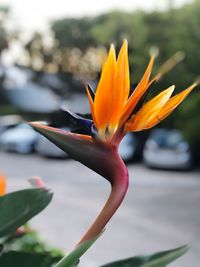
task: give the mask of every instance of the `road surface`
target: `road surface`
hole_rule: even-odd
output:
[[[189,253],[169,266],[174,267],[200,267],[200,174],[198,171],[190,172],[175,172],[150,170],[137,163],[129,166],[130,176],[130,185],[128,193],[122,205],[109,224],[104,234],[88,252],[82,259],[80,266],[85,267],[93,267],[102,265],[106,262],[128,257],[139,254],[155,252],[155,251],[168,249],[188,243],[192,245]],[[26,180],[34,176],[41,176],[44,180],[47,186],[55,193],[53,201],[45,211],[33,219],[31,223],[34,228],[39,230],[41,234],[48,243],[61,248],[67,251],[76,243],[100,210],[108,195],[110,190],[109,183],[96,174],[80,164],[70,160],[64,160],[46,159],[36,155],[30,155],[24,156],[0,152],[0,170],[4,171],[8,177],[8,187],[9,191],[23,188],[29,186]]]

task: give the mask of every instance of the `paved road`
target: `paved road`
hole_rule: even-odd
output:
[[[145,168],[140,164],[134,164],[129,166],[130,176],[130,186],[129,191],[123,204],[107,227],[106,232],[104,234],[82,260],[81,267],[94,267],[109,261],[131,256],[136,254],[149,253],[159,250],[172,248],[187,243],[191,243],[191,249],[189,253],[181,259],[170,266],[175,267],[200,267],[200,172],[187,173],[149,170]],[[39,230],[45,239],[51,244],[67,250],[77,241],[98,212],[109,194],[109,187],[106,181],[91,171],[76,162],[69,160],[53,160],[45,159],[35,155],[31,156],[23,156],[12,154],[0,153],[0,169],[7,173],[9,186],[9,190],[18,189],[28,185],[26,179],[36,175],[42,176],[48,187],[52,188],[55,193],[53,202],[44,212],[32,220],[32,226]]]

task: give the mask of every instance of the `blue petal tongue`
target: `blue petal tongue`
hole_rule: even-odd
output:
[[[65,109],[67,108],[62,107],[62,110],[70,121],[72,125],[73,129],[72,132],[78,133],[81,134],[87,134],[92,136],[96,136],[97,132],[97,131],[94,125],[92,120],[88,119],[85,118],[72,112],[72,111]]]
[[[62,106],[62,110],[65,114],[72,124],[72,126],[77,128],[82,127],[80,128],[85,127],[91,127],[91,126],[93,122],[92,120],[88,119],[85,118],[79,115],[78,115],[71,111],[63,107]]]
[[[94,137],[97,136],[97,130],[93,122],[93,120],[89,119],[87,119],[69,110],[64,107],[61,108],[61,109],[70,121],[72,125],[73,130],[71,131],[73,132],[81,134],[85,134],[90,135]],[[87,84],[90,94],[94,102],[95,94],[93,90],[89,84]]]

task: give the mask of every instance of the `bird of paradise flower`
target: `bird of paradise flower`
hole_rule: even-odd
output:
[[[140,131],[151,128],[157,124],[165,118],[181,103],[197,84],[196,82],[180,93],[171,97],[175,88],[174,84],[144,104],[144,99],[152,84],[158,80],[166,70],[162,69],[157,75],[151,78],[151,73],[155,58],[152,53],[149,63],[143,76],[133,92],[130,95],[130,81],[128,55],[128,45],[126,39],[121,47],[117,60],[114,47],[112,44],[102,71],[101,77],[95,94],[88,85],[86,88],[92,115],[92,120],[88,120],[72,113],[70,114],[87,130],[88,134],[82,134],[69,132],[51,127],[35,122],[30,123],[34,129],[41,133],[75,159],[96,172],[108,180],[111,185],[111,193],[101,212],[78,243],[78,245],[96,236],[101,232],[120,205],[128,189],[128,171],[118,152],[119,143],[128,132],[133,132]],[[166,65],[166,69],[171,67]]]

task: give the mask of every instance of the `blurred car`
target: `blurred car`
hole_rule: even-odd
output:
[[[131,162],[136,156],[137,152],[137,141],[134,135],[135,134],[130,133],[125,136],[120,144],[119,148],[119,152],[123,160],[127,163]]]
[[[1,135],[0,140],[0,145],[3,150],[7,151],[18,152],[16,153],[27,154],[33,152],[35,144],[39,136],[39,134],[32,129],[28,124],[24,123],[20,123],[20,124],[12,128],[7,130]]]
[[[192,167],[192,157],[191,150],[189,145],[178,130],[156,129],[151,132],[149,137],[146,142],[143,152],[143,160],[145,164],[150,167],[157,168],[184,170],[188,169]]]
[[[45,157],[58,158],[67,158],[68,156],[67,154],[53,143],[43,136],[41,135],[39,139],[36,144],[35,149],[36,152],[41,155]]]
[[[22,118],[18,115],[2,115],[4,116],[0,116],[0,136],[7,130],[10,128],[11,128],[17,125],[22,122]]]

